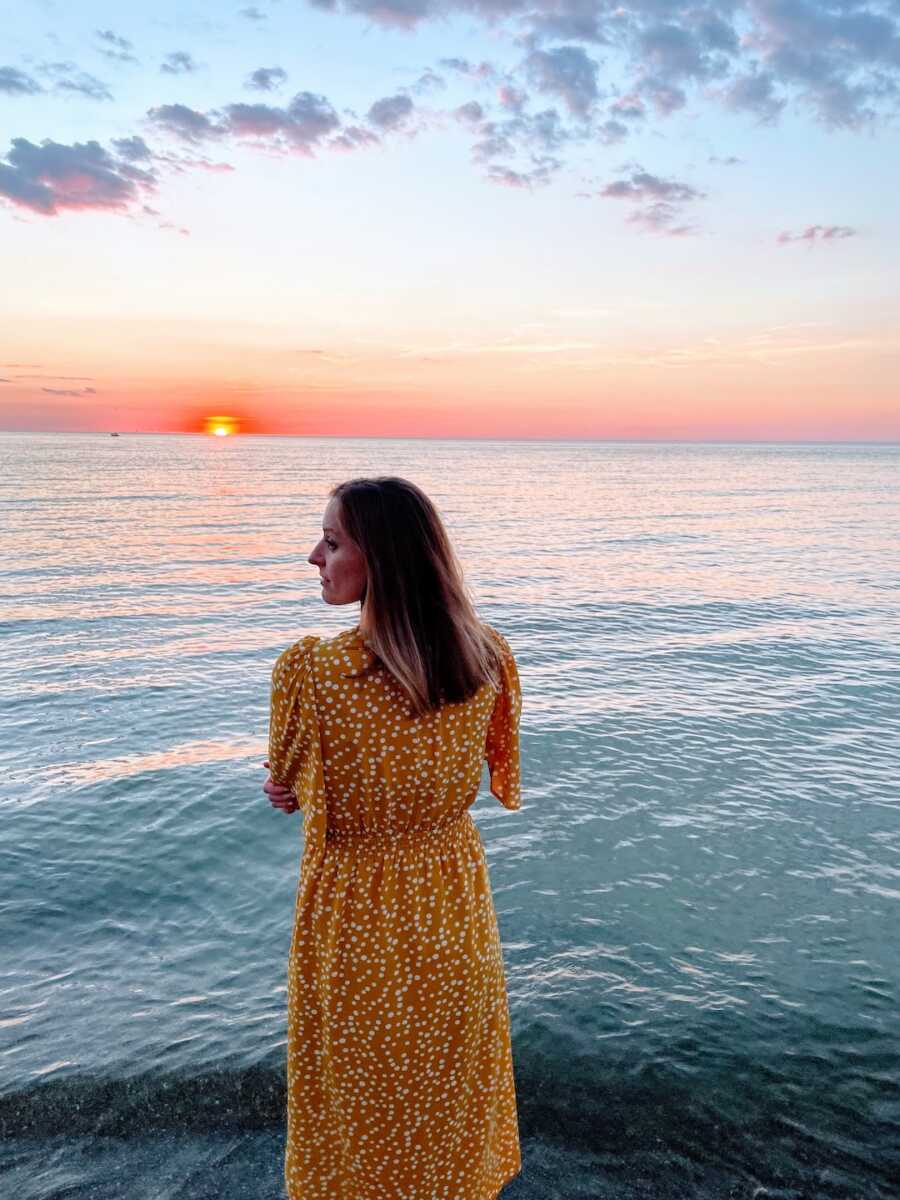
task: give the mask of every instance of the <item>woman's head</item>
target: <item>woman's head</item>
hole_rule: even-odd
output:
[[[307,560],[319,568],[323,599],[329,604],[342,605],[361,600],[364,596],[367,577],[367,567],[365,555],[358,544],[349,534],[343,522],[340,501],[334,496],[328,501],[323,519],[323,535]]]
[[[420,488],[401,477],[354,478],[332,489],[323,521],[323,537],[309,558],[323,577],[323,599],[332,604],[362,602],[361,626],[372,649],[407,691],[417,712],[424,712],[444,701],[466,700],[487,678],[496,680],[494,645],[478,619],[465,588],[461,569],[437,509]]]

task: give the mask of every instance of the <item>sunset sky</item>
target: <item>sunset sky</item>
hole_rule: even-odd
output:
[[[0,430],[202,431],[210,414],[231,415],[242,432],[322,435],[741,440],[900,440],[900,0],[625,0],[276,0],[122,4],[27,0],[6,10],[0,62],[0,251]]]

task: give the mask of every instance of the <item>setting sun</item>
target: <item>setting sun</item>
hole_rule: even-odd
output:
[[[233,417],[219,415],[207,417],[205,421],[205,433],[219,437],[223,437],[231,435],[237,432],[237,422]]]

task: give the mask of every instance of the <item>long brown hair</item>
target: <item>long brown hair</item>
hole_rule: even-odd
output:
[[[420,488],[401,477],[385,476],[352,479],[334,487],[330,494],[339,502],[343,527],[362,552],[368,569],[362,599],[366,622],[366,640],[377,658],[406,691],[416,715],[424,715],[446,702],[467,701],[487,680],[499,687],[499,659],[496,641],[478,618],[466,590],[462,570],[437,509]]]

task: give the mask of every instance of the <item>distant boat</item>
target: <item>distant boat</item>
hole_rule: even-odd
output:
[[[112,437],[118,437],[120,436],[118,432],[111,432],[110,435]]]

